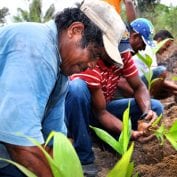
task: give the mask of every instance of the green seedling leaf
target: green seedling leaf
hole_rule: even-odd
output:
[[[172,126],[169,130],[169,131],[165,133],[165,135],[167,139],[171,144],[174,148],[176,151],[177,149],[177,121],[175,121]]]
[[[0,160],[7,162],[15,166],[28,177],[37,177],[37,175],[36,175],[25,167],[13,161],[2,158],[0,158]]]
[[[161,125],[154,133],[158,140],[159,140],[162,146],[164,143],[164,133],[166,130],[163,124],[161,124]]]
[[[160,122],[162,118],[162,114],[160,114],[156,120],[152,123],[152,127],[156,127]]]
[[[103,130],[102,129],[91,126],[89,127],[92,129],[93,129],[97,136],[102,140],[111,146],[114,150],[120,154],[121,154],[122,151],[118,141],[110,135],[110,134]]]
[[[129,101],[128,108],[124,111],[123,118],[123,130],[121,132],[119,139],[119,143],[121,147],[121,155],[122,155],[127,151],[131,135],[131,122],[129,118],[130,107],[130,103]]]
[[[151,85],[156,82],[160,80],[164,80],[161,78],[156,78],[151,80]]]
[[[173,75],[172,80],[177,81],[177,76],[174,76]]]
[[[137,55],[139,59],[141,59],[148,68],[150,68],[152,64],[152,58],[147,54],[146,53],[144,57],[139,51],[136,55]]]
[[[57,165],[58,167],[59,165],[60,170],[62,173],[62,177],[71,177],[69,176],[76,177],[83,177],[83,173],[81,164],[79,159],[73,146],[66,136],[63,134],[59,132],[54,132],[53,134],[54,138],[53,155],[54,160]]]
[[[34,139],[33,138],[22,135],[20,135],[20,136],[24,137],[30,141],[40,149],[44,154],[50,166],[52,173],[54,177],[63,177],[61,172],[59,168],[55,162],[45,149],[43,148],[39,142]]]
[[[127,177],[131,177],[133,173],[134,169],[134,163],[132,161],[130,164],[129,162],[128,169],[126,176]]]
[[[127,152],[126,151],[120,160],[119,160],[112,170],[108,173],[107,177],[130,177],[127,175],[130,175],[130,171],[132,171],[132,165],[130,165],[130,161],[133,151],[134,145],[133,142]]]

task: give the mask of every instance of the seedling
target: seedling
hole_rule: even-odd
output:
[[[84,177],[81,165],[78,157],[73,146],[66,136],[61,133],[57,132],[51,132],[45,144],[45,146],[47,145],[49,141],[53,138],[54,143],[53,146],[53,158],[49,155],[47,151],[41,146],[39,142],[38,143],[35,139],[28,137],[26,137],[26,138],[39,148],[44,154],[50,166],[52,173],[54,177]],[[37,177],[34,173],[30,171],[26,168],[19,164],[7,159],[0,158],[0,160],[3,160],[10,163],[14,165],[26,175],[26,176],[31,177]]]
[[[90,126],[95,132],[98,137],[102,140],[108,144],[117,152],[121,155],[123,155],[127,150],[129,143],[131,135],[131,122],[129,118],[129,116],[130,104],[129,104],[127,109],[124,111],[123,118],[123,130],[122,130],[118,140],[117,140],[108,133],[102,129],[91,126]]]
[[[152,130],[154,134],[160,142],[162,146],[164,144],[165,140],[168,140],[174,149],[177,151],[177,121],[175,121],[170,128],[166,128],[164,124],[162,123],[159,128],[155,129],[156,126],[157,127],[156,121],[152,126],[153,129]]]
[[[147,66],[148,71],[147,72],[143,70],[142,71],[147,81],[148,85],[148,90],[150,91],[152,84],[158,80],[162,79],[160,78],[151,79],[153,78],[153,72],[151,68],[153,60],[151,56],[147,54],[143,55],[139,52],[138,51],[137,55],[140,60],[144,62],[143,63]],[[156,44],[156,47],[152,48],[152,53],[155,55],[164,44],[169,40],[171,40],[171,38],[166,38],[168,39],[163,40]]]

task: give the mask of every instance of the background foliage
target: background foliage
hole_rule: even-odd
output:
[[[136,6],[137,13],[137,17],[143,17],[147,18],[152,21],[153,24],[156,32],[161,29],[165,29],[170,31],[176,39],[177,37],[177,24],[176,20],[177,14],[177,7],[170,7],[160,4],[160,0],[134,0],[134,2]],[[42,14],[42,0],[27,0],[25,1],[30,2],[29,4],[29,8],[30,9],[26,10],[19,8],[17,10],[17,15],[14,16],[14,20],[15,22],[24,21],[30,21],[43,22],[47,21],[52,18],[55,12],[55,8],[53,4],[51,4],[51,5],[45,13],[46,14]],[[8,9],[8,7],[2,7],[0,10],[0,26],[1,26],[6,22],[5,17],[10,13]],[[125,20],[125,11],[123,6],[123,8],[122,15]]]

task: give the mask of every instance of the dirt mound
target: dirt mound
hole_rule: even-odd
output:
[[[132,158],[135,164],[135,171],[139,173],[139,177],[177,177],[177,153],[167,141],[161,146],[156,138],[151,141],[145,144],[137,143],[136,141],[134,151]],[[96,163],[98,166],[100,171],[97,177],[106,177],[107,173],[111,170],[120,157],[114,153],[106,150],[100,149],[99,147],[95,147],[94,150],[96,157]],[[177,46],[175,43],[169,50],[169,51],[159,58],[158,57],[158,62],[166,66],[169,72],[173,75],[177,75]],[[166,127],[169,127],[173,122],[177,120],[177,104],[174,98],[170,97],[161,101],[164,106],[165,111],[164,112],[163,121]]]

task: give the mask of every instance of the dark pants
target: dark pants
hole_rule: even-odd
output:
[[[13,165],[9,165],[3,168],[0,168],[0,177],[26,177],[24,174]]]

